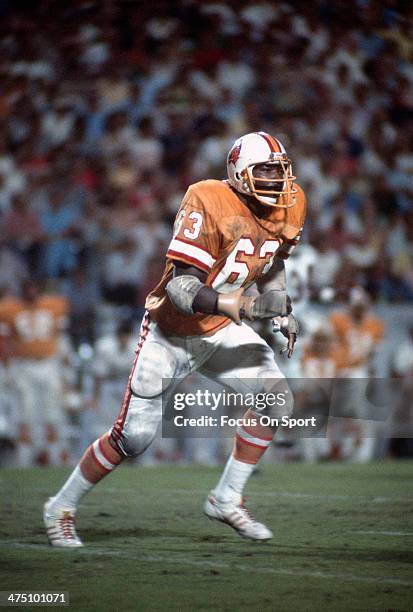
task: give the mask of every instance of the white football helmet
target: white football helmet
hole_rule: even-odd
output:
[[[236,140],[228,155],[227,162],[228,179],[231,186],[243,195],[252,196],[266,206],[288,208],[295,204],[295,194],[297,190],[293,184],[296,177],[292,175],[292,166],[282,143],[277,139],[265,132],[248,133]],[[259,178],[253,175],[254,167],[263,164],[273,164],[280,167],[280,178]]]

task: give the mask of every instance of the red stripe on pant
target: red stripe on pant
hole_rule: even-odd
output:
[[[119,447],[117,443],[121,435],[127,415],[132,394],[131,389],[131,382],[138,360],[140,352],[149,332],[150,322],[150,318],[149,313],[146,313],[141,325],[140,337],[131,371],[129,377],[120,411],[116,421],[113,426],[110,437],[111,440],[115,446],[115,449],[119,451]]]

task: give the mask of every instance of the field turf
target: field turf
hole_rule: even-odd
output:
[[[275,532],[272,542],[258,544],[243,540],[229,528],[204,517],[200,510],[206,493],[216,482],[219,469],[197,467],[150,467],[124,466],[98,486],[83,502],[78,517],[78,530],[86,545],[83,549],[68,551],[51,549],[46,542],[41,520],[41,509],[44,499],[56,490],[69,471],[61,469],[5,470],[0,472],[1,497],[0,548],[0,590],[31,591],[70,591],[71,610],[123,611],[252,610],[262,611],[413,610],[413,585],[412,462],[381,462],[367,465],[331,464],[312,465],[290,464],[266,466],[250,480],[247,491],[250,509]]]

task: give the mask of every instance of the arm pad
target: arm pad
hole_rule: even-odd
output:
[[[272,290],[255,297],[253,302],[251,312],[246,311],[246,317],[252,320],[271,318],[275,316],[281,316],[286,315],[291,311],[290,300],[285,291],[279,290]]]
[[[177,310],[185,314],[191,315],[194,314],[193,309],[193,303],[196,296],[200,289],[205,286],[199,279],[191,275],[180,275],[171,279],[166,286],[166,291],[170,300]]]

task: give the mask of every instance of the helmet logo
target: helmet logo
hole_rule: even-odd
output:
[[[239,158],[242,144],[240,141],[239,145],[233,147],[229,153],[228,158],[228,163],[232,163],[235,165]]]

